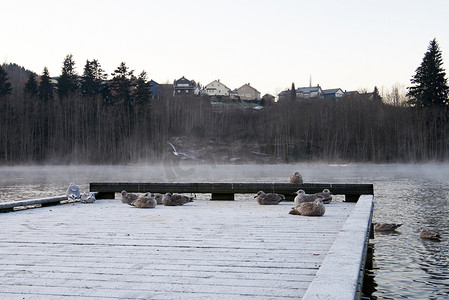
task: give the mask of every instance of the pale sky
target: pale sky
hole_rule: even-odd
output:
[[[440,46],[446,71],[449,63],[449,0],[378,0],[374,1],[322,0],[307,1],[283,0],[231,0],[221,1],[189,0],[185,1],[171,0],[150,1],[138,0],[79,0],[75,1],[53,0],[1,0],[0,63],[16,63],[40,75],[46,65],[52,77],[61,74],[62,63],[67,54],[73,54],[78,74],[82,74],[86,60],[97,59],[109,76],[123,61],[137,75],[144,69],[150,78],[162,84],[184,76],[205,85],[217,79],[233,90],[248,82],[263,94],[268,93],[275,94],[295,83],[296,87],[309,86],[310,77],[313,85],[319,84],[323,89],[338,88],[345,90],[371,90],[376,86],[380,89],[390,90],[393,85],[409,86],[411,78],[420,64],[430,41],[435,37]]]

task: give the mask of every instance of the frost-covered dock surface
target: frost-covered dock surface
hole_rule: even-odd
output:
[[[365,239],[371,218],[373,196],[362,196],[358,203],[340,202],[327,205],[324,217],[307,217],[288,215],[292,202],[281,203],[277,206],[260,206],[253,199],[223,202],[199,200],[181,207],[158,207],[154,209],[139,209],[123,204],[118,200],[99,200],[92,204],[76,203],[1,214],[0,253],[0,299],[59,299],[65,297],[80,299],[235,299],[241,298],[256,299],[302,298],[306,293],[306,299],[325,298],[338,299],[355,293]],[[326,272],[339,272],[339,276]]]

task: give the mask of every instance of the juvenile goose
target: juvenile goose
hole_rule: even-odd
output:
[[[268,194],[263,191],[259,191],[254,197],[260,205],[276,205],[280,203],[281,201],[285,200],[285,196],[281,194],[272,193],[268,193]]]
[[[300,172],[295,172],[294,174],[290,175],[290,183],[299,184],[303,183],[303,179],[301,174],[298,173]]]
[[[294,193],[298,194],[297,195],[294,199],[295,205],[297,206],[302,203],[307,202],[314,202],[315,199],[319,197],[315,194],[306,194],[304,190],[301,189]]]
[[[138,199],[133,201],[131,204],[131,205],[136,207],[139,208],[152,208],[156,207],[157,203],[156,199],[155,199],[151,193],[147,193],[143,195],[138,197]]]
[[[164,206],[179,206],[184,205],[184,204],[189,202],[193,202],[193,197],[188,197],[183,195],[177,194],[166,193],[162,198],[162,202]]]
[[[314,202],[305,202],[301,203],[290,211],[289,214],[295,215],[312,216],[323,216],[325,212],[325,207],[320,196],[314,200]]]
[[[133,201],[138,199],[138,195],[131,193],[127,193],[124,189],[121,193],[121,199],[122,203],[129,204],[130,206]]]
[[[420,238],[424,239],[428,239],[438,241],[440,240],[440,234],[436,232],[429,230],[426,228],[422,227],[419,229],[420,233]]]
[[[80,201],[83,203],[94,203],[96,199],[94,194],[88,191],[84,191],[81,195],[80,197]]]
[[[331,193],[328,189],[324,189],[322,192],[316,193],[314,194],[317,196],[322,196],[323,198],[323,202],[324,204],[328,204],[332,201],[332,197]]]
[[[388,232],[395,231],[398,227],[402,226],[402,224],[392,223],[380,223],[374,222],[373,224],[374,226],[374,230],[380,232]]]
[[[80,192],[79,188],[75,183],[71,182],[67,190],[66,194],[68,198],[72,200],[79,199],[80,197]]]
[[[152,194],[153,196],[156,200],[158,205],[164,204],[162,202],[162,200],[164,195],[160,193],[154,193]]]

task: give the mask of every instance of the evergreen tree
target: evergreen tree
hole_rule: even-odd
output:
[[[290,92],[290,96],[291,100],[296,100],[296,90],[295,85],[296,84],[292,83],[291,91]]]
[[[134,98],[136,103],[139,105],[142,105],[146,103],[149,103],[150,100],[152,95],[151,90],[151,86],[147,79],[147,74],[144,70],[138,77],[136,81],[135,92]]]
[[[35,74],[34,73],[30,73],[29,77],[26,83],[25,82],[24,93],[27,95],[33,97],[38,95],[38,86],[37,82],[35,78]]]
[[[420,66],[416,69],[416,73],[411,80],[413,86],[409,87],[407,96],[410,97],[409,103],[415,107],[448,106],[448,96],[449,88],[445,77],[446,73],[442,67],[442,55],[437,42],[434,38],[429,44],[428,49],[424,56],[423,60]]]
[[[374,88],[372,100],[375,101],[381,101],[382,99],[382,98],[379,93],[379,91],[376,85]]]
[[[107,76],[104,71],[101,67],[100,63],[96,60],[91,61],[87,60],[84,68],[84,72],[81,81],[81,91],[82,95],[86,96],[90,96],[92,97],[97,95],[101,93],[103,84],[107,80]]]
[[[0,97],[7,96],[5,95],[11,94],[12,90],[11,84],[9,81],[8,73],[6,71],[3,67],[3,66],[0,65]]]
[[[67,55],[63,63],[63,66],[60,78],[58,80],[58,92],[61,99],[75,93],[78,91],[78,76],[75,70],[75,63],[71,54]]]
[[[123,61],[118,68],[112,74],[113,76],[111,84],[111,92],[114,97],[118,100],[130,104],[131,100],[131,87],[133,72],[133,70],[129,71],[127,66]]]
[[[53,91],[54,90],[49,73],[47,67],[45,67],[41,76],[41,80],[38,88],[39,98],[43,100],[43,101],[47,101],[51,99],[53,99],[54,96]]]

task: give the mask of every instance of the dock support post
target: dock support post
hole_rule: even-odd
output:
[[[211,198],[211,200],[222,200],[231,201],[235,200],[234,198],[234,194],[230,193],[212,193]]]

